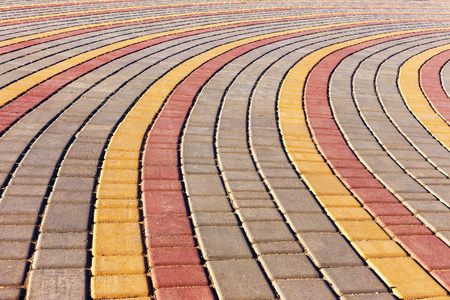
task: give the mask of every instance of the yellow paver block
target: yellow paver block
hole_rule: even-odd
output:
[[[402,299],[416,299],[430,297],[446,296],[447,292],[435,281],[430,277],[428,273],[419,266],[412,258],[406,257],[398,257],[394,258],[378,258],[368,259],[367,262],[372,269],[386,282],[388,286],[392,288],[395,295]]]
[[[290,152],[288,153],[292,160],[298,161],[317,162],[324,162],[324,158],[319,154],[315,153],[294,152],[292,153]]]
[[[138,151],[141,149],[142,145],[142,135],[141,137],[132,135],[114,135],[108,147],[108,150],[115,151]]]
[[[138,159],[134,160],[114,159],[108,159],[104,161],[102,168],[105,169],[136,169],[136,171],[139,167],[139,161]]]
[[[115,151],[107,150],[106,154],[105,155],[105,160],[110,160],[108,159],[117,160],[138,160],[140,156],[140,151]]]
[[[363,258],[367,259],[371,258],[394,257],[404,257],[408,255],[397,243],[392,240],[368,240],[366,241],[356,241],[352,242],[353,246]]]
[[[129,135],[138,136],[142,137],[146,132],[148,127],[148,125],[144,123],[138,122],[133,122],[129,121],[131,122],[123,122],[119,125],[117,130],[117,134],[121,134],[123,132]]]
[[[128,169],[103,169],[100,176],[100,182],[107,183],[133,183],[137,185],[139,181],[139,174],[138,170]]]
[[[139,200],[137,199],[97,199],[95,203],[95,207],[98,208],[106,207],[113,208],[121,208],[119,207],[128,208],[138,208],[139,206]]]
[[[288,155],[293,161],[300,174],[315,174],[332,175],[332,171],[331,170],[325,162],[307,161],[297,161],[292,159],[291,155],[290,154]]]
[[[144,297],[149,295],[148,280],[147,276],[143,274],[129,274],[125,275],[118,275],[96,276],[91,277],[91,294],[92,298],[97,299],[103,299],[125,297]]]
[[[283,136],[310,136],[309,131],[306,125],[302,125],[289,123],[284,123],[282,127],[282,132]]]
[[[101,275],[126,274],[146,274],[146,267],[144,257],[141,255],[128,255],[126,256],[120,255],[116,256],[94,256],[92,263],[92,273],[94,276]]]
[[[331,217],[333,221],[344,220],[360,220],[358,221],[372,220],[372,217],[364,208],[360,207],[328,207],[330,208],[325,208],[325,210],[330,217]]]
[[[448,44],[427,50],[411,58],[404,63],[400,70],[398,81],[399,88],[405,102],[411,111],[429,132],[447,148],[450,150],[449,135],[450,137],[450,126],[443,118],[434,111],[426,96],[422,91],[419,81],[419,77],[420,69],[425,62],[434,56],[450,49],[450,44]]]
[[[103,198],[112,199],[116,198],[121,199],[137,199],[138,193],[138,187],[136,184],[120,183],[107,183],[99,182],[97,193],[97,198]]]
[[[343,220],[335,222],[337,226],[350,241],[371,240],[390,240],[390,238],[378,224],[374,221],[348,221]]]
[[[350,193],[336,176],[331,174],[319,174],[307,173],[302,175],[303,178],[312,191],[316,195],[350,195]]]
[[[317,199],[323,207],[327,208],[332,207],[358,207],[362,206],[360,204],[353,196],[349,195],[317,195],[316,197]]]
[[[140,218],[138,209],[135,207],[96,207],[94,215],[94,222],[139,222]]]
[[[95,223],[93,229],[93,247],[92,251],[94,256],[103,255],[141,255],[143,252],[142,246],[141,231],[139,223]]]

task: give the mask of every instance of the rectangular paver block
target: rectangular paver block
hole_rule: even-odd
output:
[[[30,280],[27,295],[27,299],[33,300],[48,299],[68,299],[81,300],[86,298],[86,270],[82,269],[47,269],[45,270],[35,270],[31,271]]]
[[[86,232],[89,228],[91,205],[89,204],[69,204],[49,203],[46,208],[44,214],[41,230],[43,232]]]
[[[272,222],[247,222],[242,225],[251,243],[265,242],[290,241],[295,241],[296,240],[293,234],[289,229],[286,223],[278,221]]]
[[[56,232],[44,232],[39,235],[36,247],[36,249],[86,249],[88,241],[88,232],[70,232],[64,233]]]
[[[277,280],[273,283],[276,289],[282,300],[288,300],[292,299],[303,300],[312,300],[316,299],[327,300],[334,300],[338,298],[335,295],[324,280],[320,279],[298,279],[294,280]]]
[[[263,255],[259,257],[260,260],[266,272],[271,280],[283,279],[287,279],[316,278],[320,277],[319,273],[314,266],[310,260],[306,255],[302,254],[281,254],[279,255]]]

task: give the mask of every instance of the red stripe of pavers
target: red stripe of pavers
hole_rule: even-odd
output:
[[[439,115],[450,125],[450,99],[443,89],[441,82],[440,75],[440,71],[443,65],[447,63],[450,59],[450,49],[435,56],[428,61],[424,64],[420,71],[420,84],[424,93],[428,99],[432,106]]]
[[[450,248],[417,219],[390,193],[381,185],[375,177],[369,175],[362,164],[349,148],[346,142],[333,118],[328,98],[327,86],[333,71],[342,60],[349,55],[368,47],[385,42],[425,34],[421,33],[413,33],[383,38],[357,44],[335,52],[326,57],[314,67],[307,80],[304,97],[306,114],[309,127],[320,151],[346,186],[352,191],[357,198],[387,232],[393,237],[415,258],[429,271],[437,271],[430,273],[448,289],[450,284],[448,272],[450,268]],[[332,139],[332,143],[325,142],[330,136]],[[349,169],[354,169],[349,177]],[[434,33],[439,31],[430,31],[426,34]]]
[[[253,49],[278,41],[310,34],[330,29],[321,29],[270,38],[238,47],[212,59],[194,71],[175,88],[149,132],[145,146],[143,157],[142,182],[143,205],[145,230],[151,274],[156,296],[163,299],[171,299],[178,297],[209,299],[214,297],[212,291],[207,289],[208,281],[193,239],[193,231],[181,184],[182,180],[178,170],[179,164],[178,142],[189,110],[197,94],[203,86],[215,73],[232,60]],[[338,28],[348,28],[353,26],[339,26]]]

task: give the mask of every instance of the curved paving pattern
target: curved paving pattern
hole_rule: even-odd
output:
[[[0,7],[0,290],[0,299],[450,299],[450,63],[450,15],[447,3],[440,1],[371,1],[211,1],[207,2],[122,0],[82,1],[18,1],[3,1]]]

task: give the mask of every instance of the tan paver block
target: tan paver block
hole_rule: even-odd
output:
[[[120,207],[122,208],[110,207],[98,207],[94,213],[94,222],[98,223],[101,222],[139,222],[139,213],[138,209],[134,208],[126,208]]]
[[[93,231],[93,247],[92,251],[94,256],[99,255],[137,255],[143,253],[141,235],[141,231],[139,223],[95,223]]]
[[[405,299],[445,296],[447,295],[446,291],[425,271],[411,258],[407,257],[399,257],[395,258],[373,258],[366,261],[385,282],[388,286],[392,288],[395,295],[400,298]]]
[[[99,275],[124,274],[145,274],[146,270],[144,259],[144,256],[140,255],[126,256],[118,255],[116,256],[94,256],[92,262],[92,274],[96,276]]]
[[[303,174],[302,176],[315,195],[350,195],[350,193],[339,180],[336,176],[327,174]]]
[[[351,243],[361,256],[367,259],[371,258],[390,257],[400,257],[407,256],[406,252],[395,242],[391,240],[369,240],[365,241],[355,241]]]
[[[375,221],[338,221],[334,223],[338,226],[338,227],[343,233],[350,241],[365,240],[389,240],[390,238],[381,228]]]
[[[112,199],[116,198],[123,199],[137,199],[138,195],[138,188],[137,184],[130,184],[108,183],[104,183],[100,182],[98,186],[97,195],[98,199],[105,198]]]
[[[132,183],[137,185],[139,180],[139,173],[137,169],[103,169],[100,176],[100,182],[107,183]]]
[[[91,282],[91,294],[92,298],[97,299],[109,298],[130,297],[143,297],[148,296],[149,293],[147,277],[142,274],[130,274],[128,275],[121,275],[99,276],[92,277]]]
[[[325,210],[330,217],[335,221],[342,220],[361,220],[359,221],[368,220],[372,220],[371,216],[366,210],[361,207],[328,207],[330,208],[325,208]]]

